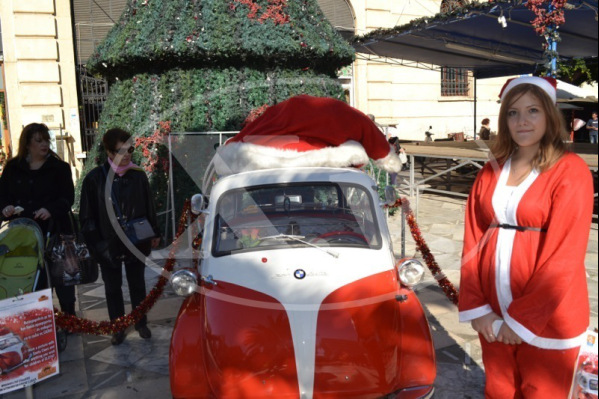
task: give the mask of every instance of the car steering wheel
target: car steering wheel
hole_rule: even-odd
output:
[[[362,234],[351,231],[344,231],[340,230],[338,231],[333,231],[324,233],[313,239],[312,242],[320,240],[324,240],[329,243],[344,243],[342,242],[351,243],[357,243],[369,245],[368,240]]]

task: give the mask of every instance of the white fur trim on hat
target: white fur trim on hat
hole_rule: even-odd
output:
[[[337,147],[331,147],[301,152],[293,150],[286,150],[243,142],[233,142],[219,147],[213,161],[217,174],[223,176],[250,170],[289,167],[298,167],[307,166],[316,167],[320,166],[335,167],[346,167],[354,165],[360,165],[368,163],[369,158],[361,144],[355,141],[350,140]]]
[[[384,158],[378,159],[374,161],[375,165],[380,168],[390,173],[397,173],[401,171],[402,167],[402,163],[398,155],[394,151],[390,151]]]
[[[545,91],[549,96],[555,105],[557,98],[557,91],[556,87],[545,78],[533,76],[523,76],[508,81],[504,86],[501,91],[500,96],[501,101],[503,101],[506,95],[510,90],[518,85],[523,84],[531,84],[539,87]]]

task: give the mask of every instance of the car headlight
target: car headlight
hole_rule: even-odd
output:
[[[424,273],[424,268],[422,264],[417,260],[413,259],[409,259],[404,261],[399,265],[398,270],[398,277],[402,284],[411,287],[415,285],[421,281],[423,277]]]
[[[197,286],[197,276],[192,271],[186,270],[179,270],[174,272],[171,276],[170,281],[174,291],[177,295],[182,296],[187,296],[192,294],[196,290]]]

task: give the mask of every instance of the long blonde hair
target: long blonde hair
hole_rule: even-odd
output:
[[[536,85],[523,83],[514,87],[507,93],[502,101],[499,114],[497,138],[491,150],[495,158],[501,163],[505,162],[518,147],[511,137],[508,126],[507,119],[507,114],[510,107],[527,92],[539,100],[546,116],[546,130],[544,135],[541,140],[537,155],[532,162],[532,167],[542,172],[546,170],[556,163],[567,150],[564,140],[567,136],[567,132],[562,114],[545,91]]]

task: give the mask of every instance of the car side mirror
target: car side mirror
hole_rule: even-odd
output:
[[[191,199],[191,212],[197,215],[201,213],[205,208],[205,200],[203,195],[198,193],[199,194],[194,194]]]

